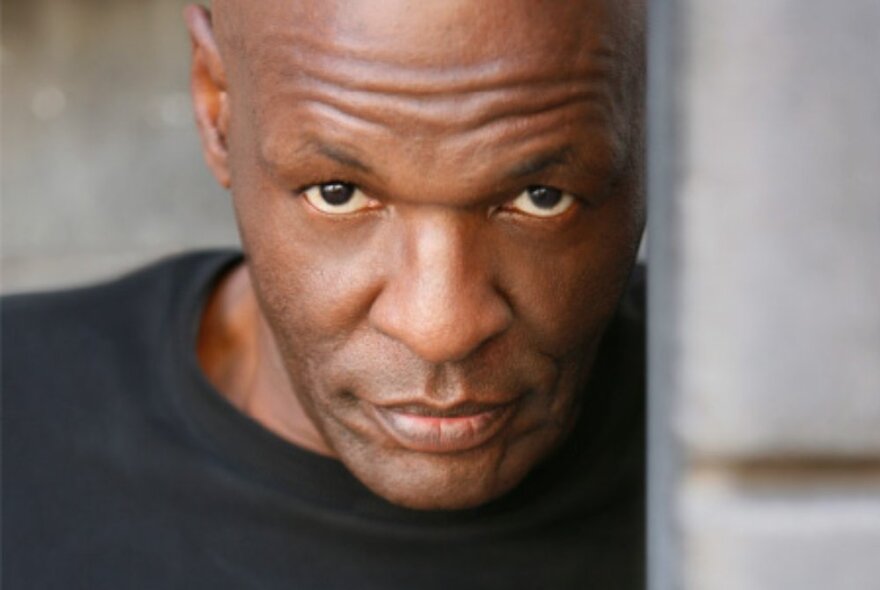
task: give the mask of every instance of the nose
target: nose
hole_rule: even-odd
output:
[[[457,219],[455,213],[440,214],[409,224],[403,238],[400,258],[370,309],[370,323],[378,330],[404,344],[425,361],[438,364],[464,359],[485,343],[506,330],[512,321],[512,310],[501,293],[494,285],[489,257],[479,238],[479,229],[465,219]]]

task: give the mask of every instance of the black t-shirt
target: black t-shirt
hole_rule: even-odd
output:
[[[604,340],[578,424],[567,443],[508,495],[474,510],[424,513],[397,507],[372,494],[338,462],[291,445],[235,409],[204,379],[194,350],[204,299],[223,272],[240,261],[238,252],[206,252],[169,259],[109,284],[57,293],[7,297],[3,302],[2,431],[2,576],[4,589],[33,588],[445,588],[590,588],[618,590],[643,587],[644,345],[641,289],[632,288]]]

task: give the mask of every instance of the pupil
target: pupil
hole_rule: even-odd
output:
[[[320,190],[321,197],[330,205],[342,205],[349,201],[353,195],[354,191],[353,185],[346,183],[338,182],[334,182],[321,185]]]
[[[542,209],[551,209],[559,203],[562,197],[562,193],[560,190],[548,187],[536,186],[538,187],[530,187],[528,190],[530,198],[534,205]]]

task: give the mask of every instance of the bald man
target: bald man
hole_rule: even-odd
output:
[[[11,588],[639,588],[643,582],[643,320],[635,256],[644,224],[643,168],[643,7],[638,0],[585,0],[574,2],[443,0],[225,0],[184,13],[192,41],[192,95],[205,158],[217,181],[231,191],[244,252],[203,252],[166,260],[109,284],[74,291],[10,298],[4,305],[4,582]]]

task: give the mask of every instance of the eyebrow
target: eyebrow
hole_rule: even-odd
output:
[[[541,154],[518,164],[509,169],[507,173],[508,177],[519,178],[532,175],[551,167],[571,162],[572,150],[570,146],[565,147],[552,152]]]
[[[373,170],[369,166],[362,162],[355,156],[336,146],[313,140],[308,143],[316,152],[345,166],[357,169],[368,174],[373,174]]]
[[[569,145],[561,149],[535,156],[516,165],[508,170],[507,177],[520,178],[532,175],[554,166],[570,163],[573,151]],[[314,151],[345,166],[353,168],[372,175],[374,171],[369,166],[347,151],[339,147],[315,140],[309,140],[308,145]]]

